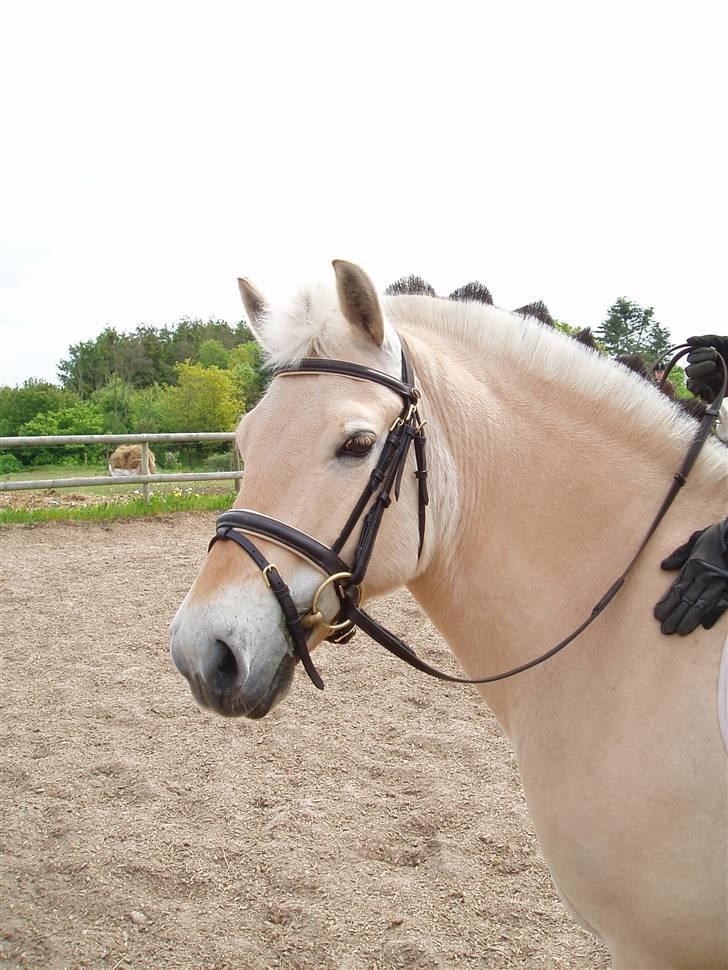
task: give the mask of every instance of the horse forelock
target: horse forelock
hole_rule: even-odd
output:
[[[287,303],[267,308],[260,324],[263,347],[267,362],[272,367],[295,366],[305,357],[349,359],[353,356],[365,358],[363,362],[399,376],[401,350],[397,333],[385,316],[385,337],[383,347],[378,349],[367,334],[352,326],[342,314],[335,288],[322,282],[304,287]],[[386,310],[386,299],[383,303]]]
[[[339,308],[335,292],[331,286],[316,283],[301,289],[285,303],[268,306],[260,321],[260,330],[263,335],[263,346],[268,364],[273,367],[296,365],[304,356],[331,356],[332,345],[342,342],[348,326]]]

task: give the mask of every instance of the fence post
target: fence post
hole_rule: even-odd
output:
[[[149,447],[147,441],[143,441],[141,445],[141,454],[142,474],[148,476],[149,474]],[[150,487],[148,481],[143,484],[143,495],[145,503],[149,504],[150,496]]]
[[[241,464],[240,454],[237,445],[237,441],[233,442],[233,447],[235,470],[240,470]],[[236,496],[240,488],[240,478],[232,478],[232,486],[234,495]]]

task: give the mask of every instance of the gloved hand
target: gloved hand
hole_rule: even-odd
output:
[[[688,390],[708,402],[712,402],[721,389],[723,377],[723,372],[718,359],[718,353],[728,363],[728,336],[704,335],[687,338],[687,343],[694,348],[687,357],[686,377]]]
[[[664,570],[681,569],[680,575],[654,608],[654,615],[661,623],[661,631],[665,634],[677,633],[681,635],[688,635],[700,624],[707,629],[711,628],[728,607],[728,519],[694,533],[689,540],[664,560],[661,565]]]

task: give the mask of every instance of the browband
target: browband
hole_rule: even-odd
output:
[[[275,372],[275,376],[281,376],[301,374],[319,374],[343,376],[366,381],[377,383],[391,390],[415,404],[419,399],[419,392],[412,384],[412,376],[408,361],[403,352],[403,365],[402,381],[390,375],[363,365],[333,359],[321,358],[303,358],[297,366],[289,366],[278,368]]]

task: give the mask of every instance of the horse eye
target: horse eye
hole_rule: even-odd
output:
[[[375,437],[369,434],[357,434],[348,439],[339,450],[338,455],[341,456],[364,457],[372,450],[375,442]]]

